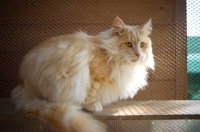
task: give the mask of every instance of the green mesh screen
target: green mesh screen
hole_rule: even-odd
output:
[[[200,98],[200,1],[192,0],[188,0],[187,3],[187,64],[188,82],[188,99],[190,99],[199,100]]]

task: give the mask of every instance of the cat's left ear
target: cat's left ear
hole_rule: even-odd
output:
[[[140,26],[141,30],[142,30],[146,32],[147,32],[148,35],[151,34],[152,28],[152,23],[151,18],[147,23]]]
[[[118,17],[114,20],[113,25],[113,34],[116,35],[120,35],[124,32],[125,28],[125,25],[122,20]]]

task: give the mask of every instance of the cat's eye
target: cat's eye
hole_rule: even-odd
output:
[[[132,47],[132,43],[130,42],[125,42],[125,45],[128,47]]]
[[[144,48],[144,44],[146,43],[142,42],[140,44],[141,49],[143,46]]]

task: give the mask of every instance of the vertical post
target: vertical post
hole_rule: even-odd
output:
[[[186,24],[186,0],[175,0],[175,19],[176,41],[176,100],[183,100],[187,99],[187,41]]]

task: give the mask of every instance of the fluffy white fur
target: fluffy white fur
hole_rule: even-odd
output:
[[[56,37],[45,41],[30,51],[25,57],[20,70],[19,84],[12,92],[12,101],[16,106],[16,110],[24,111],[35,115],[49,124],[51,127],[60,132],[68,131],[81,132],[105,132],[106,128],[104,124],[94,119],[89,115],[81,111],[82,106],[89,111],[97,112],[102,110],[103,106],[112,102],[122,99],[133,98],[134,95],[147,84],[147,69],[154,69],[154,61],[152,51],[151,42],[149,35],[152,29],[151,20],[145,24],[140,26],[126,26],[121,19],[118,17],[114,20],[112,28],[95,36],[90,36],[82,32],[78,32],[74,34]],[[125,45],[126,42],[132,42],[131,48]],[[144,47],[140,46],[143,41]]]

